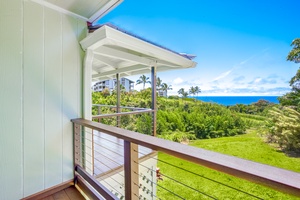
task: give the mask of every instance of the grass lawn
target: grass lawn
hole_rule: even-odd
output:
[[[162,199],[181,199],[161,187],[163,187],[172,191],[185,199],[260,199],[300,199],[256,184],[228,175],[182,160],[163,153],[159,153],[159,160],[165,161],[174,165],[192,172],[190,173],[159,161],[158,163],[161,173],[171,177],[193,188],[195,188],[203,194],[182,186],[167,177],[163,177],[163,181],[158,181],[157,192],[158,197]],[[246,134],[238,136],[194,141],[190,144],[194,146],[250,160],[298,172],[300,172],[300,158],[296,158],[288,157],[283,153],[263,142],[254,130],[253,130]],[[224,186],[223,184],[225,184],[251,194],[251,195],[240,192]],[[217,183],[210,180],[214,180],[222,183],[222,184]],[[192,174],[194,173],[199,175]]]

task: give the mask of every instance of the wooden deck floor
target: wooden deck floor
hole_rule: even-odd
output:
[[[94,143],[95,141],[94,150],[94,175],[97,176],[108,173],[108,172],[113,171],[124,165],[124,142],[123,140],[101,132],[95,131],[93,132],[94,136]],[[139,154],[139,158],[140,158],[153,152],[151,149],[144,147],[139,145],[138,150]]]
[[[41,199],[42,200],[83,200],[85,199],[81,194],[75,187],[76,186],[72,186],[70,187],[65,189],[58,192],[54,194]]]

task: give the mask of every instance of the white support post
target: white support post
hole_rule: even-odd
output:
[[[153,109],[152,118],[152,136],[156,136],[156,120],[157,104],[157,100],[156,83],[156,66],[152,66],[151,69],[151,75],[152,91],[152,111]]]
[[[83,118],[88,120],[92,120],[92,92],[91,88],[92,78],[92,69],[93,57],[94,55],[92,50],[87,49],[84,62],[84,67],[83,74],[84,72],[83,82],[83,87],[84,91],[83,92],[84,96],[83,103]],[[93,175],[94,171],[94,159],[93,154],[94,156],[93,141],[93,130],[89,128],[82,128],[82,147],[83,151],[82,153],[84,160],[84,167],[87,172],[92,175]]]
[[[87,49],[84,62],[84,68],[83,75],[84,73],[83,82],[84,86],[83,87],[84,91],[83,92],[84,96],[83,103],[84,110],[83,111],[83,118],[87,119],[88,120],[92,120],[92,100],[91,95],[92,89],[91,91],[92,75],[92,71],[93,55],[94,57],[92,50]]]

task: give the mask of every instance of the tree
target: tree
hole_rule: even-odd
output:
[[[167,95],[167,91],[170,90],[172,90],[172,85],[168,85],[167,83],[162,83],[161,86],[161,90],[166,92],[166,96]]]
[[[197,97],[200,92],[201,94],[201,89],[197,86],[195,86],[195,92],[197,95]]]
[[[145,89],[145,84],[147,83],[151,84],[151,81],[149,81],[149,77],[144,76],[146,75],[141,75],[143,76],[140,76],[138,80],[136,81],[136,85],[141,84],[143,84],[143,89]]]
[[[292,50],[289,53],[287,57],[288,62],[289,61],[292,61],[296,63],[299,63],[300,61],[300,38],[297,38],[293,40],[291,44],[291,46],[293,46]]]
[[[121,83],[120,86],[120,92],[126,92],[126,90],[125,85],[124,87]],[[116,94],[117,90],[117,83],[114,88],[114,91]]]
[[[183,96],[183,95],[185,92],[184,88],[182,88],[178,90],[178,94]]]
[[[157,90],[160,90],[162,85],[162,80],[158,77],[157,76],[156,84]]]
[[[191,86],[191,88],[189,90],[189,94],[192,94],[194,96],[196,94],[196,90],[195,87]]]
[[[287,57],[287,60],[290,61],[297,63],[300,63],[300,38],[298,38],[292,41],[291,46],[293,46],[292,50],[289,53]],[[299,68],[295,76],[291,78],[290,82],[289,82],[291,87],[292,85],[292,90],[299,92],[300,92],[300,68]]]
[[[299,93],[300,91],[300,68],[299,68],[295,76],[292,77],[289,83],[290,83],[290,86],[292,86],[292,90]]]
[[[182,95],[183,98],[187,98],[189,93],[184,91]]]
[[[299,68],[295,76],[292,77],[289,83],[292,88],[292,91],[288,93],[283,96],[278,98],[280,103],[285,106],[291,106],[298,110],[299,112],[300,108],[300,68]],[[300,38],[296,38],[291,44],[291,46],[293,46],[292,50],[289,53],[286,60],[291,61],[296,63],[300,63]]]

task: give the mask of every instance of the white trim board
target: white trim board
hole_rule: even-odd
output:
[[[121,3],[124,1],[122,0],[111,0],[98,10],[90,16],[89,17],[80,15],[80,14],[75,13],[66,9],[53,4],[48,2],[45,0],[28,0],[44,6],[48,8],[52,9],[64,14],[78,18],[89,22],[92,23],[98,20],[104,16],[112,10]],[[27,0],[23,0],[25,1]]]

